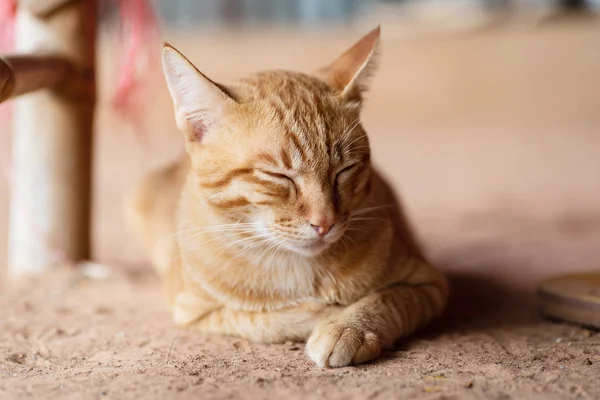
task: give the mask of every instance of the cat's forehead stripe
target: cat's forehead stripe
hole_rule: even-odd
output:
[[[291,144],[293,145],[292,154],[299,156],[301,162],[305,162],[308,161],[309,157],[307,155],[305,151],[305,146],[303,146],[302,142],[301,144],[299,138],[290,130],[288,130],[288,134],[290,141]]]
[[[286,169],[291,170],[293,167],[292,160],[288,152],[283,148],[282,147],[280,154],[281,160],[283,164]]]
[[[275,108],[275,112],[279,118],[279,123],[284,127],[291,155],[297,167],[308,162],[314,162],[323,151],[328,152],[322,145],[327,136],[325,119],[323,114],[325,111],[322,100],[313,87],[308,86],[305,80],[297,80],[295,85],[288,85],[289,90],[293,91],[293,96],[287,91],[277,91],[269,95],[278,99],[270,102]]]
[[[259,156],[259,159],[263,160],[275,167],[278,167],[280,164],[278,160],[272,155],[266,152],[262,152]],[[285,167],[285,163],[284,161],[284,165]]]
[[[252,75],[241,82],[244,89],[246,101],[255,102],[261,107],[267,118],[275,123],[283,134],[282,150],[272,155],[279,158],[278,163],[288,169],[295,169],[307,166],[321,168],[324,159],[333,159],[337,162],[345,162],[346,150],[344,143],[350,140],[357,124],[344,122],[344,116],[339,108],[331,88],[315,77],[299,73],[284,71],[267,71]]]

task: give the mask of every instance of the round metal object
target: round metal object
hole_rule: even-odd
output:
[[[540,300],[542,312],[549,317],[571,322],[598,329],[600,329],[600,272],[585,273],[565,275],[553,277],[542,282],[539,287],[538,292]]]

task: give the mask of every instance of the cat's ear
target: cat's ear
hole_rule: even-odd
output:
[[[367,34],[347,50],[332,63],[318,71],[319,75],[342,96],[351,102],[360,102],[362,93],[367,89],[368,82],[375,70],[377,65],[378,45],[381,31],[380,26],[378,26]]]
[[[162,52],[162,65],[168,88],[173,101],[177,125],[187,136],[191,142],[200,142],[207,131],[219,121],[226,106],[234,101],[220,86],[208,78],[197,69],[184,55],[166,42]]]

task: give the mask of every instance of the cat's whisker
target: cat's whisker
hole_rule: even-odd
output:
[[[354,232],[352,233],[356,233],[359,234],[354,236],[360,236],[361,234],[364,238],[364,236],[369,234],[369,231],[363,229],[355,228],[349,228],[348,231],[348,233]],[[350,238],[350,235],[348,235],[348,238]],[[354,243],[355,245],[357,244],[355,243]],[[354,242],[353,239],[352,241]]]
[[[250,234],[255,232],[255,229],[251,229],[243,228],[244,229],[235,230],[213,231],[204,231],[195,233],[188,237],[187,236],[187,240],[190,240],[195,238],[205,233],[222,233],[229,232],[231,236],[238,235]]]
[[[207,229],[209,230],[202,230],[198,232],[193,234],[187,238],[189,240],[194,238],[200,235],[200,234],[214,232],[220,233],[225,232],[230,232],[232,237],[234,235],[239,235],[251,233],[255,232],[255,229],[247,229],[257,227],[261,224],[255,223],[248,223],[247,226],[243,226],[237,227],[233,226],[225,228],[218,228],[220,226],[214,226],[218,229],[213,230]],[[222,226],[227,226],[226,224]],[[236,224],[231,224],[234,225]]]
[[[262,238],[249,246],[245,247],[244,247],[237,252],[231,256],[229,258],[227,262],[222,268],[226,269],[232,261],[238,259],[242,254],[251,249],[261,245],[266,242],[268,242],[270,238],[267,236],[268,237]]]
[[[183,234],[197,231],[197,228],[188,228],[190,229],[186,229],[178,231],[168,235],[166,235],[158,239],[159,242],[164,240],[172,238]]]
[[[338,251],[343,252],[347,250],[348,246],[348,245],[357,246],[356,242],[348,235],[344,235],[340,240],[343,247],[343,248]]]
[[[370,146],[366,145],[358,145],[360,146],[355,146],[351,148],[347,149],[346,148],[346,152],[350,152],[348,153],[354,152],[358,150],[369,150],[370,148]]]
[[[334,244],[336,245],[335,248],[339,253],[343,252],[346,248],[345,244],[346,242],[347,237],[348,236],[344,235]]]
[[[179,255],[171,261],[171,265],[180,258],[184,254],[188,253],[188,252],[193,250],[200,246],[213,241],[221,239],[224,239],[234,235],[234,233],[229,233],[229,234],[218,236],[202,242],[194,244],[194,245],[187,248],[179,252]]]
[[[276,253],[278,249],[275,249],[275,247],[284,243],[285,243],[286,239],[278,237],[274,238],[278,240],[279,241],[274,242],[273,245],[270,246],[265,249],[259,258],[259,261],[266,255],[268,251],[273,250],[273,252],[271,256],[271,260]]]
[[[218,231],[215,233],[222,233],[226,234],[224,235],[213,237],[206,241],[199,244],[211,243],[210,242],[218,240],[223,238],[227,238],[248,234],[253,234],[255,231],[252,229],[244,229],[246,230],[223,232],[218,232]],[[203,233],[207,233],[205,232],[200,232],[192,235],[188,237],[183,238],[182,241],[185,240],[189,241],[194,239],[196,238]]]
[[[246,229],[247,227],[259,225],[256,223],[231,223],[233,224],[214,225],[210,226],[198,227],[190,228],[181,230],[165,236],[161,237],[158,241],[163,240],[177,236],[187,233],[206,232],[226,230],[234,229],[238,228],[241,229]]]
[[[249,246],[243,248],[233,255],[230,259],[226,265],[230,265],[228,264],[233,260],[238,258],[243,254],[246,252],[263,244],[271,239],[271,236],[267,234],[265,238],[263,238],[255,243],[254,243]]]
[[[388,219],[387,218],[379,217],[355,217],[350,220],[351,222],[366,221],[373,221],[377,220],[382,221],[380,220],[388,221]]]
[[[358,244],[349,236],[347,236],[347,238],[351,243],[354,246],[358,246]]]
[[[353,145],[359,141],[362,140],[366,139],[366,137],[360,135],[356,137],[349,142],[344,145],[344,146],[345,151],[349,151],[347,150],[353,146],[351,145]]]
[[[210,226],[194,228],[198,231],[204,231],[223,230],[230,229],[245,228],[254,227],[259,225],[255,223],[248,223],[246,224],[234,224],[222,225]]]
[[[278,246],[280,246],[283,242],[281,239],[279,242],[275,242],[273,243],[264,250],[259,257],[257,263],[259,265],[263,258],[267,255],[269,251],[272,251],[271,254],[268,265],[271,265],[274,255],[276,255]]]
[[[205,241],[194,244],[194,245],[180,251],[179,255],[171,261],[170,265],[172,266],[174,262],[181,258],[183,255],[188,253],[203,245],[217,240],[224,239],[234,236],[236,236],[242,233],[252,233],[254,230],[249,230],[242,232],[231,232],[227,234],[218,236]],[[192,235],[188,240],[192,238],[198,235]],[[251,236],[248,240],[256,236]]]
[[[285,238],[284,240],[283,238],[277,247],[276,247],[272,250],[270,262],[272,263],[273,258],[277,257],[275,256],[280,256],[281,254],[279,251],[281,248],[286,242]],[[279,257],[279,260],[281,260],[281,257]]]
[[[369,230],[356,227],[348,227],[346,230],[346,232],[356,232],[369,233]]]
[[[234,226],[250,226],[257,225],[259,224],[254,222],[246,223],[239,222],[236,222],[232,223],[224,224],[212,225],[200,226],[189,229],[195,229],[212,228],[216,228]]]
[[[253,233],[255,231],[252,229],[244,229],[242,230],[230,230],[220,231],[198,232],[181,237],[180,241],[188,241],[193,240],[204,234],[225,234],[231,236],[249,234]],[[212,237],[217,241],[218,237]]]
[[[215,256],[215,257],[221,254],[226,250],[240,243],[254,239],[260,239],[267,238],[271,235],[267,233],[264,234],[251,236],[246,238],[243,238],[220,247],[216,250],[220,250]],[[251,245],[248,247],[252,246],[257,243],[255,243]]]
[[[388,220],[387,218],[375,216],[355,216],[357,217],[353,217],[349,220],[352,222],[353,221],[358,221],[377,220]]]
[[[362,136],[358,136],[354,138],[349,142],[345,144],[345,148],[349,148],[350,147],[355,143],[359,141],[365,137]]]
[[[271,243],[270,245],[265,247],[265,248],[257,258],[257,259],[256,263],[258,264],[262,261],[263,257],[267,254],[268,251],[276,245],[276,241],[275,243]]]
[[[350,128],[346,129],[344,133],[341,138],[342,143],[343,142],[352,134],[354,130],[361,122],[361,118],[359,117],[353,122]]]
[[[352,221],[351,225],[347,228],[347,230],[351,230],[362,229],[359,227],[366,226],[371,223],[386,223],[388,220],[384,218],[357,218]]]
[[[287,240],[283,238],[276,238],[279,240],[273,244],[273,245],[269,247],[269,251],[271,251],[270,256],[270,258],[268,264],[270,266],[272,265],[273,259],[274,257],[281,254],[279,251],[283,245],[287,242]]]
[[[279,253],[278,253],[282,246],[284,246],[287,241],[286,239],[281,239],[281,240],[278,246],[274,249],[272,254],[272,258],[276,255],[281,254]]]
[[[378,211],[382,209],[389,208],[393,208],[396,206],[393,204],[385,204],[387,205],[383,205],[371,207],[367,207],[351,212],[351,217],[353,216],[365,214],[365,213]]]
[[[179,257],[180,257],[184,254],[186,254],[205,244],[218,240],[223,239],[225,239],[235,235],[235,234],[231,233],[233,234],[222,235],[199,243],[194,244],[194,245],[187,248],[180,252]],[[173,260],[176,262],[177,258]]]

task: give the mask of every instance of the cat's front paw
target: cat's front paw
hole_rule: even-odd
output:
[[[309,338],[306,347],[309,356],[319,367],[341,367],[361,363],[372,360],[378,357],[381,351],[381,342],[378,335],[374,332],[351,322],[345,323],[334,318],[334,319],[323,322],[317,326]]]

